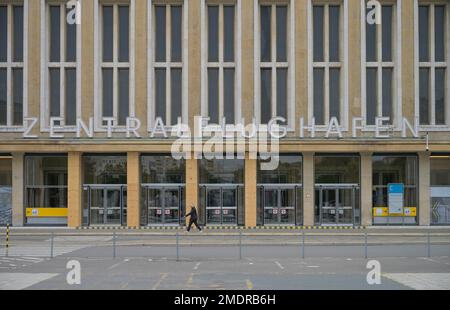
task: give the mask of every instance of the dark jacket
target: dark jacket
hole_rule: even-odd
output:
[[[191,219],[192,220],[197,220],[197,213],[196,208],[192,208],[190,213],[186,214],[186,217],[189,217],[190,215]]]

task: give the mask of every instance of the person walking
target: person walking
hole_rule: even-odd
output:
[[[192,225],[194,224],[201,233],[202,231],[202,230],[200,226],[198,224],[197,219],[198,221],[197,211],[195,207],[196,206],[191,206],[191,210],[190,213],[186,214],[186,217],[190,217],[189,224],[187,230],[187,232],[190,232]]]

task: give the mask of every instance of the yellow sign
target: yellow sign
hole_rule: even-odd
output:
[[[68,209],[66,208],[27,208],[26,211],[26,216],[29,217],[33,217],[37,218],[42,217],[67,217],[68,215]]]
[[[415,207],[404,207],[403,210],[403,214],[389,214],[389,208],[385,207],[375,207],[377,208],[373,208],[373,216],[376,217],[390,217],[388,216],[395,217],[416,217],[417,215],[417,208]]]

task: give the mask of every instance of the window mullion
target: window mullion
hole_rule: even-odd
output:
[[[276,46],[277,33],[276,12],[277,6],[272,4],[271,15],[271,68],[272,84],[271,99],[272,117],[276,117],[277,115],[277,70],[276,66],[277,60],[277,44]]]
[[[330,63],[330,58],[329,51],[330,47],[329,18],[329,5],[324,5],[324,37],[323,35],[324,41],[324,62],[325,60],[324,76],[324,125],[328,124],[330,119],[330,98],[329,89],[330,89],[329,85],[330,81],[329,77]]]
[[[65,41],[65,20],[64,5],[61,5],[60,8],[60,64],[59,68],[60,74],[60,117],[65,120],[65,59],[65,46],[66,48]]]
[[[219,83],[218,87],[219,93],[219,105],[218,110],[219,122],[220,124],[225,114],[224,95],[224,45],[225,47],[224,40],[224,8],[222,4],[219,7],[219,41],[218,39],[219,45]]]
[[[7,47],[7,104],[7,126],[12,126],[12,115],[13,111],[12,96],[12,71],[11,67],[12,57],[12,19],[12,5],[7,5],[7,32],[8,36],[7,41],[8,46]]]
[[[435,104],[436,104],[435,99],[436,101],[435,90],[435,69],[436,65],[435,58],[435,20],[435,5],[431,4],[430,7],[430,23],[429,28],[431,32],[429,38],[430,36],[430,59],[431,63],[430,78],[430,106],[429,104],[430,110],[430,121],[431,125],[436,125]]]
[[[171,65],[172,49],[171,51],[172,40],[171,17],[172,19],[171,12],[171,6],[166,4],[166,117],[165,124],[171,124],[171,108],[172,104],[171,99],[171,72],[172,68]]]
[[[113,116],[116,120],[114,125],[118,124],[118,109],[119,111],[118,104],[119,106],[118,99],[118,48],[119,22],[118,5],[113,5],[113,68]]]

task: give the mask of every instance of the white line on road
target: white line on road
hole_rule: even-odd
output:
[[[275,263],[280,269],[284,270],[285,268],[277,261],[275,261]]]
[[[152,290],[156,290],[160,285],[163,280],[167,278],[168,274],[167,273],[163,273],[161,276],[161,277],[158,281],[152,288]]]
[[[194,267],[193,269],[195,270],[199,270],[198,269],[201,263],[199,261]]]
[[[320,266],[307,266],[307,268],[320,268]]]
[[[130,260],[126,259],[124,261],[117,263],[109,267],[108,270],[111,270],[116,268],[124,263],[129,261]]]

